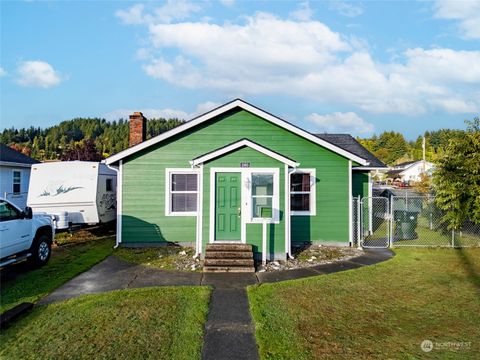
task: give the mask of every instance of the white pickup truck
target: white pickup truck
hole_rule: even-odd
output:
[[[51,254],[51,247],[54,237],[54,225],[51,216],[44,214],[32,214],[32,210],[28,207],[23,211],[8,201],[0,197],[0,268],[26,259],[30,261],[37,266],[41,266],[47,263]]]

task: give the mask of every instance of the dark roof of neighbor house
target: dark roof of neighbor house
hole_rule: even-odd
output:
[[[409,189],[408,189],[386,188],[388,189],[381,189],[384,190],[380,192],[380,196],[385,197],[395,196],[402,197],[415,197],[422,196],[422,194],[413,190]]]
[[[387,177],[396,179],[394,178],[400,177],[400,174],[405,170],[403,169],[399,169],[395,170],[391,170],[386,173]]]
[[[18,163],[29,164],[33,164],[40,163],[40,161],[38,161],[15,150],[3,144],[0,144],[0,161],[5,162]]]
[[[318,134],[313,134],[322,139],[347,151],[367,160],[370,164],[365,167],[386,168],[388,167],[364,147],[354,138],[348,134],[331,134],[322,133]]]

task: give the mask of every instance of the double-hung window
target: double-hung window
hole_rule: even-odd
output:
[[[248,181],[250,185],[250,218],[251,223],[260,223],[264,221],[264,219],[269,219],[269,222],[275,223],[279,223],[279,173],[278,169],[269,169],[265,168],[258,172],[254,171],[248,174]]]
[[[273,215],[272,207],[273,209],[273,198],[274,194],[273,189],[274,185],[273,174],[252,174],[252,203],[253,207],[252,212],[252,218],[261,218],[266,217],[271,218]]]
[[[316,215],[315,182],[316,184],[315,169],[297,169],[296,171],[290,174],[290,207],[292,215]]]
[[[20,194],[21,192],[21,172],[19,171],[13,171],[13,188],[12,190],[13,194]]]
[[[198,184],[198,173],[186,170],[167,170],[167,179],[166,186],[167,184],[166,213],[167,215],[180,216],[195,216],[197,212]]]

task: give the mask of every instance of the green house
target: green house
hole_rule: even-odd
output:
[[[253,245],[253,251],[258,256],[265,250],[269,259],[285,259],[291,252],[292,246],[308,243],[348,246],[353,244],[352,211],[352,197],[371,195],[370,172],[386,167],[349,135],[313,134],[299,128],[242,100],[236,99],[158,136],[145,141],[145,119],[141,113],[136,113],[130,117],[130,139],[133,146],[105,160],[107,164],[118,169],[118,190],[117,245],[131,247],[160,245],[172,242],[195,247],[197,255],[203,256],[207,243],[244,243]],[[266,226],[266,249],[262,245],[262,228]]]

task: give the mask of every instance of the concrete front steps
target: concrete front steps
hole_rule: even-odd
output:
[[[225,243],[221,244],[207,244],[205,253],[205,257],[203,269],[204,272],[246,272],[250,273],[255,271],[253,256],[252,245],[232,243]]]

